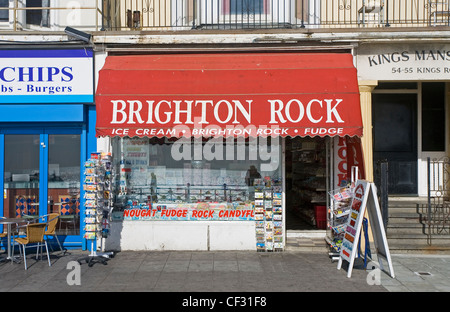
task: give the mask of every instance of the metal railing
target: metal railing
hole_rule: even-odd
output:
[[[376,166],[375,171],[376,169],[375,181],[374,181],[377,187],[378,197],[382,218],[385,231],[387,231],[387,228],[389,220],[389,194],[388,185],[389,169],[388,171],[389,165],[387,159],[383,159],[376,162]]]
[[[178,30],[201,29],[236,29],[307,28],[315,29],[346,28],[419,27],[450,26],[450,0],[281,0],[78,0],[59,2],[61,7],[51,7],[49,0],[34,1],[43,6],[33,6],[26,0],[0,0],[0,30],[60,30],[67,26],[74,27],[84,30]]]
[[[119,1],[110,0],[106,2],[104,21],[104,28],[112,30],[133,29],[139,30],[192,29],[253,29],[288,28],[351,28],[374,27],[415,27],[450,26],[450,0],[439,1],[435,0],[286,0],[125,0]]]
[[[427,176],[428,182],[428,187],[427,204],[422,205],[423,222],[424,221],[428,244],[432,246],[432,239],[433,235],[450,235],[450,157],[445,157],[440,159],[427,159],[427,168],[428,172]]]

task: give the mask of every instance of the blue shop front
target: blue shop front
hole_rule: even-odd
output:
[[[55,232],[64,248],[84,248],[83,235],[83,191],[82,187],[84,164],[90,153],[96,151],[95,125],[96,113],[94,102],[94,58],[93,51],[87,48],[63,49],[41,48],[37,49],[0,49],[0,184],[3,188],[3,201],[0,201],[0,217],[31,219],[53,213],[59,213],[59,219]]]

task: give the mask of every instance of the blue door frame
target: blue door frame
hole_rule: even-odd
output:
[[[95,106],[91,105],[84,105],[83,119],[75,122],[63,123],[58,122],[40,123],[16,123],[12,124],[4,123],[0,123],[0,184],[4,193],[4,169],[5,135],[12,134],[39,134],[40,138],[40,150],[39,154],[40,160],[39,167],[39,171],[45,174],[39,174],[39,206],[46,209],[39,209],[39,215],[46,215],[48,208],[48,148],[47,150],[49,134],[80,134],[81,138],[80,157],[80,235],[75,235],[59,236],[64,248],[81,248],[85,251],[88,247],[84,238],[84,192],[83,188],[84,174],[84,163],[88,159],[90,154],[97,151],[97,140],[95,136],[95,129],[96,113]],[[4,215],[4,200],[0,200],[0,216]]]

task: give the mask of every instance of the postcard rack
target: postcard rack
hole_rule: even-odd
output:
[[[336,189],[329,192],[330,198],[330,219],[331,237],[327,239],[330,246],[330,251],[329,255],[331,256],[333,260],[336,260],[339,256],[343,238],[348,220],[348,217],[351,210],[351,207],[350,207],[353,194],[352,191],[353,191],[351,187],[343,187]]]
[[[104,239],[109,233],[109,222],[112,206],[111,177],[112,179],[111,169],[112,161],[110,153],[92,153],[90,159],[85,162],[84,201],[85,210],[84,227],[84,237],[90,244],[90,255],[78,259],[78,263],[85,261],[91,267],[94,263],[99,262],[105,264],[107,260],[113,256],[113,252],[97,252],[96,241],[100,241],[101,246]]]
[[[281,186],[276,185],[269,187],[255,187],[255,202],[256,242],[257,251],[263,252],[282,251],[284,246],[283,241],[283,228],[282,205],[282,190]]]

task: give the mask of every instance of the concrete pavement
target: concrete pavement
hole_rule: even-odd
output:
[[[381,285],[387,290],[391,292],[450,292],[450,255],[429,255],[407,254],[392,255],[395,278],[393,279],[383,274],[381,278]]]
[[[347,267],[337,271],[337,262],[332,262],[327,253],[294,252],[264,253],[248,251],[212,251],[208,252],[174,251],[119,252],[105,264],[97,263],[90,267],[84,262],[78,267],[76,260],[89,254],[87,251],[71,250],[64,255],[54,252],[51,257],[52,267],[48,266],[46,259],[37,262],[30,254],[27,258],[29,269],[25,271],[22,263],[0,263],[0,292],[16,291],[21,292],[78,292],[107,292],[111,291],[128,292],[140,291],[159,292],[348,292],[381,292],[450,291],[450,256],[392,255],[395,274],[394,280],[383,271],[378,274],[378,280],[368,278],[369,273],[378,270],[369,262],[369,270],[364,270],[361,261],[356,262],[351,278],[347,278]]]

